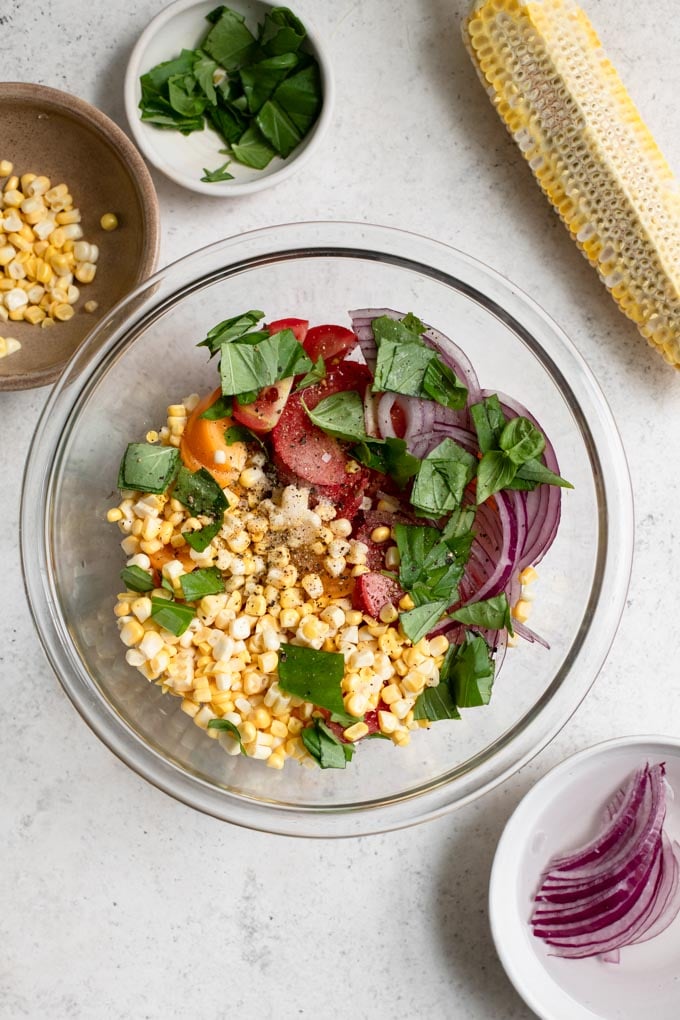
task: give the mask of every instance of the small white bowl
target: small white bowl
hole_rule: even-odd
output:
[[[542,778],[522,800],[505,827],[496,852],[490,882],[490,922],[495,945],[504,968],[519,994],[542,1020],[640,1020],[643,1016],[661,1020],[676,1020],[680,1015],[680,916],[666,930],[648,942],[622,949],[619,964],[604,963],[598,958],[570,960],[549,955],[549,947],[534,936],[528,923],[541,873],[553,855],[576,847],[595,834],[604,806],[633,770],[642,764],[665,762],[667,778],[675,794],[680,794],[680,740],[668,737],[638,736],[617,739],[594,746],[567,759]],[[680,795],[674,801],[669,797],[665,828],[671,838],[680,839]]]
[[[234,180],[212,183],[202,182],[203,168],[214,169],[225,162],[224,143],[214,131],[207,128],[184,137],[179,131],[161,129],[141,120],[138,104],[141,97],[140,76],[161,62],[174,58],[184,49],[196,49],[210,27],[204,18],[216,7],[216,0],[176,0],[157,15],[141,35],[131,54],[126,71],[124,89],[126,115],[138,147],[153,165],[178,184],[196,192],[217,197],[228,197],[249,194],[281,182],[301,169],[319,146],[330,122],[334,98],[334,90],[330,61],[317,33],[307,18],[301,19],[307,31],[304,46],[319,63],[323,96],[322,108],[314,126],[287,159],[276,157],[261,171],[232,162],[228,171],[234,175]],[[276,5],[257,0],[229,0],[227,5],[244,16],[252,31],[269,9]]]

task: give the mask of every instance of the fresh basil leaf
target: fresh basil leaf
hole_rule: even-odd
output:
[[[396,523],[394,527],[395,538],[400,556],[399,571],[399,581],[403,588],[408,591],[417,582],[425,578],[424,565],[429,554],[440,542],[439,532],[434,527]]]
[[[219,16],[203,42],[202,47],[208,55],[214,59],[224,70],[233,70],[247,63],[253,56],[257,49],[257,42],[245,24],[244,17],[227,7],[223,6]]]
[[[507,455],[514,464],[520,466],[528,460],[538,458],[545,448],[545,439],[543,435],[527,417],[519,416],[509,420],[503,429],[499,441],[499,446]]]
[[[466,406],[468,392],[467,387],[461,382],[450,368],[435,357],[428,364],[424,374],[422,386],[425,396],[441,405],[454,410],[458,410]]]
[[[458,410],[466,405],[467,389],[454,374],[442,366],[437,354],[421,340],[419,335],[407,326],[403,320],[394,320],[387,316],[380,316],[373,320],[372,327],[378,350],[372,392],[390,391],[432,400]],[[417,329],[423,324],[413,316],[409,321]]]
[[[471,547],[474,540],[473,526],[476,512],[475,507],[461,507],[454,511],[449,518],[441,535],[441,540],[447,547],[462,563],[466,563],[469,558]]]
[[[465,488],[474,476],[478,461],[474,457],[451,439],[447,437],[422,460],[414,484],[410,499],[412,504],[419,510],[437,518],[450,512],[460,505]]]
[[[201,419],[212,420],[220,420],[231,417],[232,411],[232,401],[230,398],[220,395],[200,416]]]
[[[174,588],[172,584],[166,577],[162,576],[161,579],[161,588],[167,591],[172,595],[174,595]]]
[[[318,762],[321,768],[337,768],[344,769],[348,761],[351,761],[354,751],[354,746],[349,743],[343,744],[322,720],[316,718],[310,726],[304,728],[300,734],[304,745],[309,752]]]
[[[567,488],[573,488],[572,484],[549,470],[543,463],[536,459],[530,459],[523,464],[518,469],[515,481],[519,480],[529,482],[549,484]]]
[[[206,96],[194,94],[193,87],[196,81],[193,77],[178,75],[170,78],[167,85],[169,102],[173,109],[184,118],[201,118],[206,107],[207,101]]]
[[[268,53],[273,55],[291,53],[296,53],[306,36],[306,29],[300,20],[287,8],[279,7],[268,11],[264,19],[259,36],[259,45]]]
[[[161,95],[170,78],[181,75],[191,74],[197,57],[196,51],[183,49],[178,57],[160,63],[140,77],[140,82],[143,90]]]
[[[333,712],[330,715],[330,722],[336,723],[342,726],[343,728],[347,728],[357,722],[357,718],[363,720],[364,716],[358,717],[352,716],[345,712],[341,713]]]
[[[226,429],[224,435],[226,445],[230,446],[237,442],[251,443],[255,442],[264,450],[264,444],[262,438],[256,434],[250,429],[245,426],[239,424],[235,424]]]
[[[118,477],[118,489],[131,490],[147,493],[158,494],[164,493],[174,478],[179,468],[180,462],[179,450],[172,446],[160,446],[143,443],[132,443],[128,445],[120,465]]]
[[[241,69],[240,78],[249,109],[254,114],[258,113],[264,104],[272,95],[275,89],[298,63],[298,58],[294,53],[288,52],[266,58]]]
[[[182,466],[178,473],[177,479],[172,496],[189,509],[194,515],[199,514],[215,517],[221,521],[224,511],[228,508],[229,504],[221,488],[206,468],[201,468],[197,472],[193,472]]]
[[[351,390],[335,393],[321,400],[314,409],[307,408],[303,397],[302,404],[311,421],[329,435],[349,441],[362,440],[366,437],[363,401],[359,393]]]
[[[193,619],[195,614],[193,608],[183,603],[178,603],[171,599],[151,596],[152,605],[151,616],[161,627],[178,637],[184,633]]]
[[[399,619],[405,633],[414,644],[429,633],[444,615],[450,603],[449,599],[429,602],[400,614]]]
[[[312,362],[291,330],[285,329],[273,335],[268,335],[254,343],[236,342],[224,343],[221,348],[220,369],[222,384],[222,392],[226,395],[243,395],[249,391],[258,392],[261,388],[273,385],[281,380],[309,370],[312,366]]]
[[[276,100],[268,99],[263,105],[256,116],[255,121],[262,134],[281,157],[286,158],[302,140],[302,135],[290,117]]]
[[[314,363],[312,367],[303,377],[295,388],[295,392],[316,384],[322,381],[326,378],[327,372],[325,362],[321,355]]]
[[[240,733],[236,725],[229,720],[222,718],[216,718],[208,721],[208,729],[219,730],[217,731],[226,732],[237,739],[242,754],[246,754]]]
[[[226,161],[223,165],[211,171],[206,168],[203,168],[204,175],[199,179],[204,182],[212,183],[235,179],[234,175],[228,172],[226,168],[230,165],[230,161]]]
[[[256,124],[251,124],[243,133],[237,142],[232,142],[230,151],[233,157],[237,162],[255,169],[264,169],[278,153],[268,142]]]
[[[456,705],[461,708],[479,706],[489,704],[494,680],[495,665],[486,641],[481,636],[466,632],[463,642],[449,647],[440,671],[440,688],[444,682],[448,685]]]
[[[221,96],[219,92],[220,98],[217,106],[209,106],[205,112],[210,124],[227,145],[230,146],[238,141],[247,129],[247,122],[244,116],[231,103],[227,103]],[[219,150],[227,155],[232,155],[231,150]]]
[[[203,92],[208,101],[214,106],[217,104],[217,95],[213,81],[214,73],[218,68],[217,62],[201,51],[198,51],[197,58],[193,65],[192,71],[198,86]]]
[[[419,459],[408,452],[406,442],[402,439],[390,437],[384,440],[378,440],[367,436],[363,442],[353,447],[350,452],[353,458],[371,468],[391,477],[400,488],[404,487],[407,481],[417,473],[421,463]]]
[[[273,94],[273,98],[286,113],[301,134],[307,134],[317,118],[322,106],[322,91],[319,68],[315,60],[305,68],[286,78],[277,88]]]
[[[222,524],[222,520],[218,520],[197,530],[182,532],[182,535],[189,546],[198,552],[203,552],[221,530]]]
[[[437,721],[444,719],[461,719],[460,714],[447,684],[440,681],[439,685],[425,688],[416,700],[413,710],[415,720]]]
[[[180,575],[179,581],[184,597],[188,601],[197,601],[206,596],[224,592],[225,588],[224,581],[220,572],[216,567],[196,569],[192,572]]]
[[[342,696],[341,685],[344,674],[344,658],[342,654],[315,650],[310,648],[283,643],[280,648],[279,659],[279,687],[288,693],[335,713],[346,713]]]
[[[247,334],[264,316],[264,312],[257,310],[252,310],[220,322],[209,331],[205,339],[196,346],[207,346],[212,356],[219,352],[222,344],[237,341]]]
[[[503,593],[492,598],[463,606],[451,614],[451,619],[470,626],[477,626],[484,629],[493,630],[507,629],[510,634],[514,634],[510,609],[506,595]]]
[[[120,578],[129,590],[137,592],[146,592],[154,589],[156,586],[153,579],[147,571],[135,565],[125,567],[120,574]]]
[[[402,324],[412,333],[420,337],[426,332],[427,326],[413,313],[409,311],[401,320]]]
[[[478,464],[477,475],[476,502],[480,504],[485,502],[490,496],[504,488],[513,480],[517,471],[517,466],[504,451],[496,450],[490,450],[485,453]]]
[[[506,420],[497,395],[493,394],[478,403],[470,406],[470,413],[476,429],[479,447],[483,454],[493,449],[498,449],[501,432],[505,426]]]

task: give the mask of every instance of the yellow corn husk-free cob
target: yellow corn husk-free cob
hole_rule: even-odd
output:
[[[571,0],[478,0],[463,26],[464,40],[493,103],[548,198],[622,310],[669,363],[680,368],[680,187],[607,56],[586,14]]]

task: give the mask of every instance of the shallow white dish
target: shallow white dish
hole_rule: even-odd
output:
[[[676,1020],[680,1015],[680,915],[662,934],[645,943],[621,949],[620,964],[603,963],[600,959],[565,960],[549,955],[549,947],[532,934],[528,921],[540,875],[552,856],[580,845],[596,832],[603,807],[632,771],[641,764],[665,762],[668,782],[677,795],[675,801],[669,797],[665,828],[671,838],[680,839],[680,740],[671,737],[631,736],[604,742],[568,758],[542,778],[522,800],[506,825],[495,855],[490,884],[490,918],[493,937],[503,966],[520,995],[542,1020],[639,1020],[645,1016],[660,1020]]]
[[[141,120],[138,104],[141,97],[140,77],[160,62],[174,58],[184,49],[196,48],[205,36],[209,26],[205,18],[218,4],[217,0],[177,0],[160,12],[150,23],[140,37],[132,52],[127,66],[124,85],[125,108],[131,131],[138,146],[149,162],[178,184],[191,190],[216,197],[234,197],[255,192],[281,182],[301,169],[319,146],[330,122],[333,104],[334,92],[330,61],[321,40],[307,17],[301,19],[308,33],[303,47],[319,61],[324,103],[317,121],[304,139],[286,159],[276,157],[261,171],[232,162],[228,171],[234,175],[234,180],[210,183],[200,181],[204,168],[214,169],[225,162],[224,143],[217,133],[207,128],[184,137],[179,131],[161,129]],[[279,5],[256,0],[229,0],[228,6],[243,15],[252,31],[269,8]]]

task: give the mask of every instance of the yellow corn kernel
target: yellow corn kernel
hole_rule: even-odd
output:
[[[46,317],[41,323],[41,328],[50,328],[55,325],[54,321],[51,317]]]
[[[299,623],[300,617],[296,609],[293,608],[289,609],[282,609],[279,618],[280,626],[286,629],[296,629]]]
[[[520,599],[512,609],[512,617],[520,623],[525,623],[529,618],[531,607],[530,603],[526,600]]]
[[[519,575],[519,581],[521,585],[529,585],[535,582],[538,578],[538,573],[533,566],[528,566],[522,570]]]
[[[350,741],[356,741],[366,736],[369,732],[369,727],[363,722],[358,722],[343,730],[343,736]]]
[[[61,226],[77,223],[80,223],[81,219],[81,215],[79,209],[70,209],[68,210],[62,211],[56,214],[55,219],[57,223]]]
[[[403,611],[407,611],[415,608],[415,604],[411,596],[407,593],[400,599],[399,604],[399,608]]]
[[[390,603],[386,603],[380,611],[379,616],[380,620],[384,623],[387,624],[395,622],[398,618],[399,614],[397,609]]]
[[[348,714],[358,717],[363,715],[367,709],[367,699],[365,695],[358,693],[352,693],[344,700],[345,708]]]
[[[399,729],[392,735],[392,739],[394,743],[398,746],[405,746],[409,744],[411,739],[410,735],[408,731],[403,729]]]
[[[192,701],[186,698],[181,701],[180,709],[193,719],[199,711],[199,705]]]
[[[85,262],[77,264],[77,265],[74,271],[75,278],[81,283],[90,283],[93,281],[96,274],[96,265],[90,262]]]
[[[67,321],[71,319],[75,313],[73,306],[67,303],[60,303],[56,305],[52,314],[54,318],[60,321]]]
[[[2,159],[0,162],[0,177],[8,177],[12,174],[13,168],[13,164],[10,160]]]
[[[387,526],[377,526],[371,533],[371,539],[373,542],[378,544],[383,543],[390,538],[390,528]]]
[[[399,720],[390,712],[382,710],[378,712],[378,722],[381,732],[390,735],[394,733],[399,726]]]
[[[100,225],[102,229],[108,232],[116,230],[119,225],[118,219],[115,213],[108,212],[102,215],[100,219]]]
[[[120,639],[126,646],[131,647],[139,643],[144,636],[145,631],[141,624],[135,618],[124,624],[120,632]]]
[[[285,756],[279,747],[273,751],[267,758],[265,763],[267,767],[278,769],[283,769],[285,762]]]
[[[430,655],[436,658],[445,654],[449,647],[449,640],[443,635],[439,635],[429,640],[429,651]]]
[[[32,306],[24,310],[24,320],[31,324],[35,325],[41,322],[45,319],[46,315],[43,309],[35,306]]]
[[[678,183],[606,54],[588,17],[572,0],[478,0],[462,27],[467,47],[484,86],[544,192],[620,308],[637,325],[644,338],[671,364],[680,368],[680,218],[678,214]]]
[[[271,725],[272,719],[270,713],[263,705],[254,710],[250,718],[254,726],[258,730],[267,730]]]

